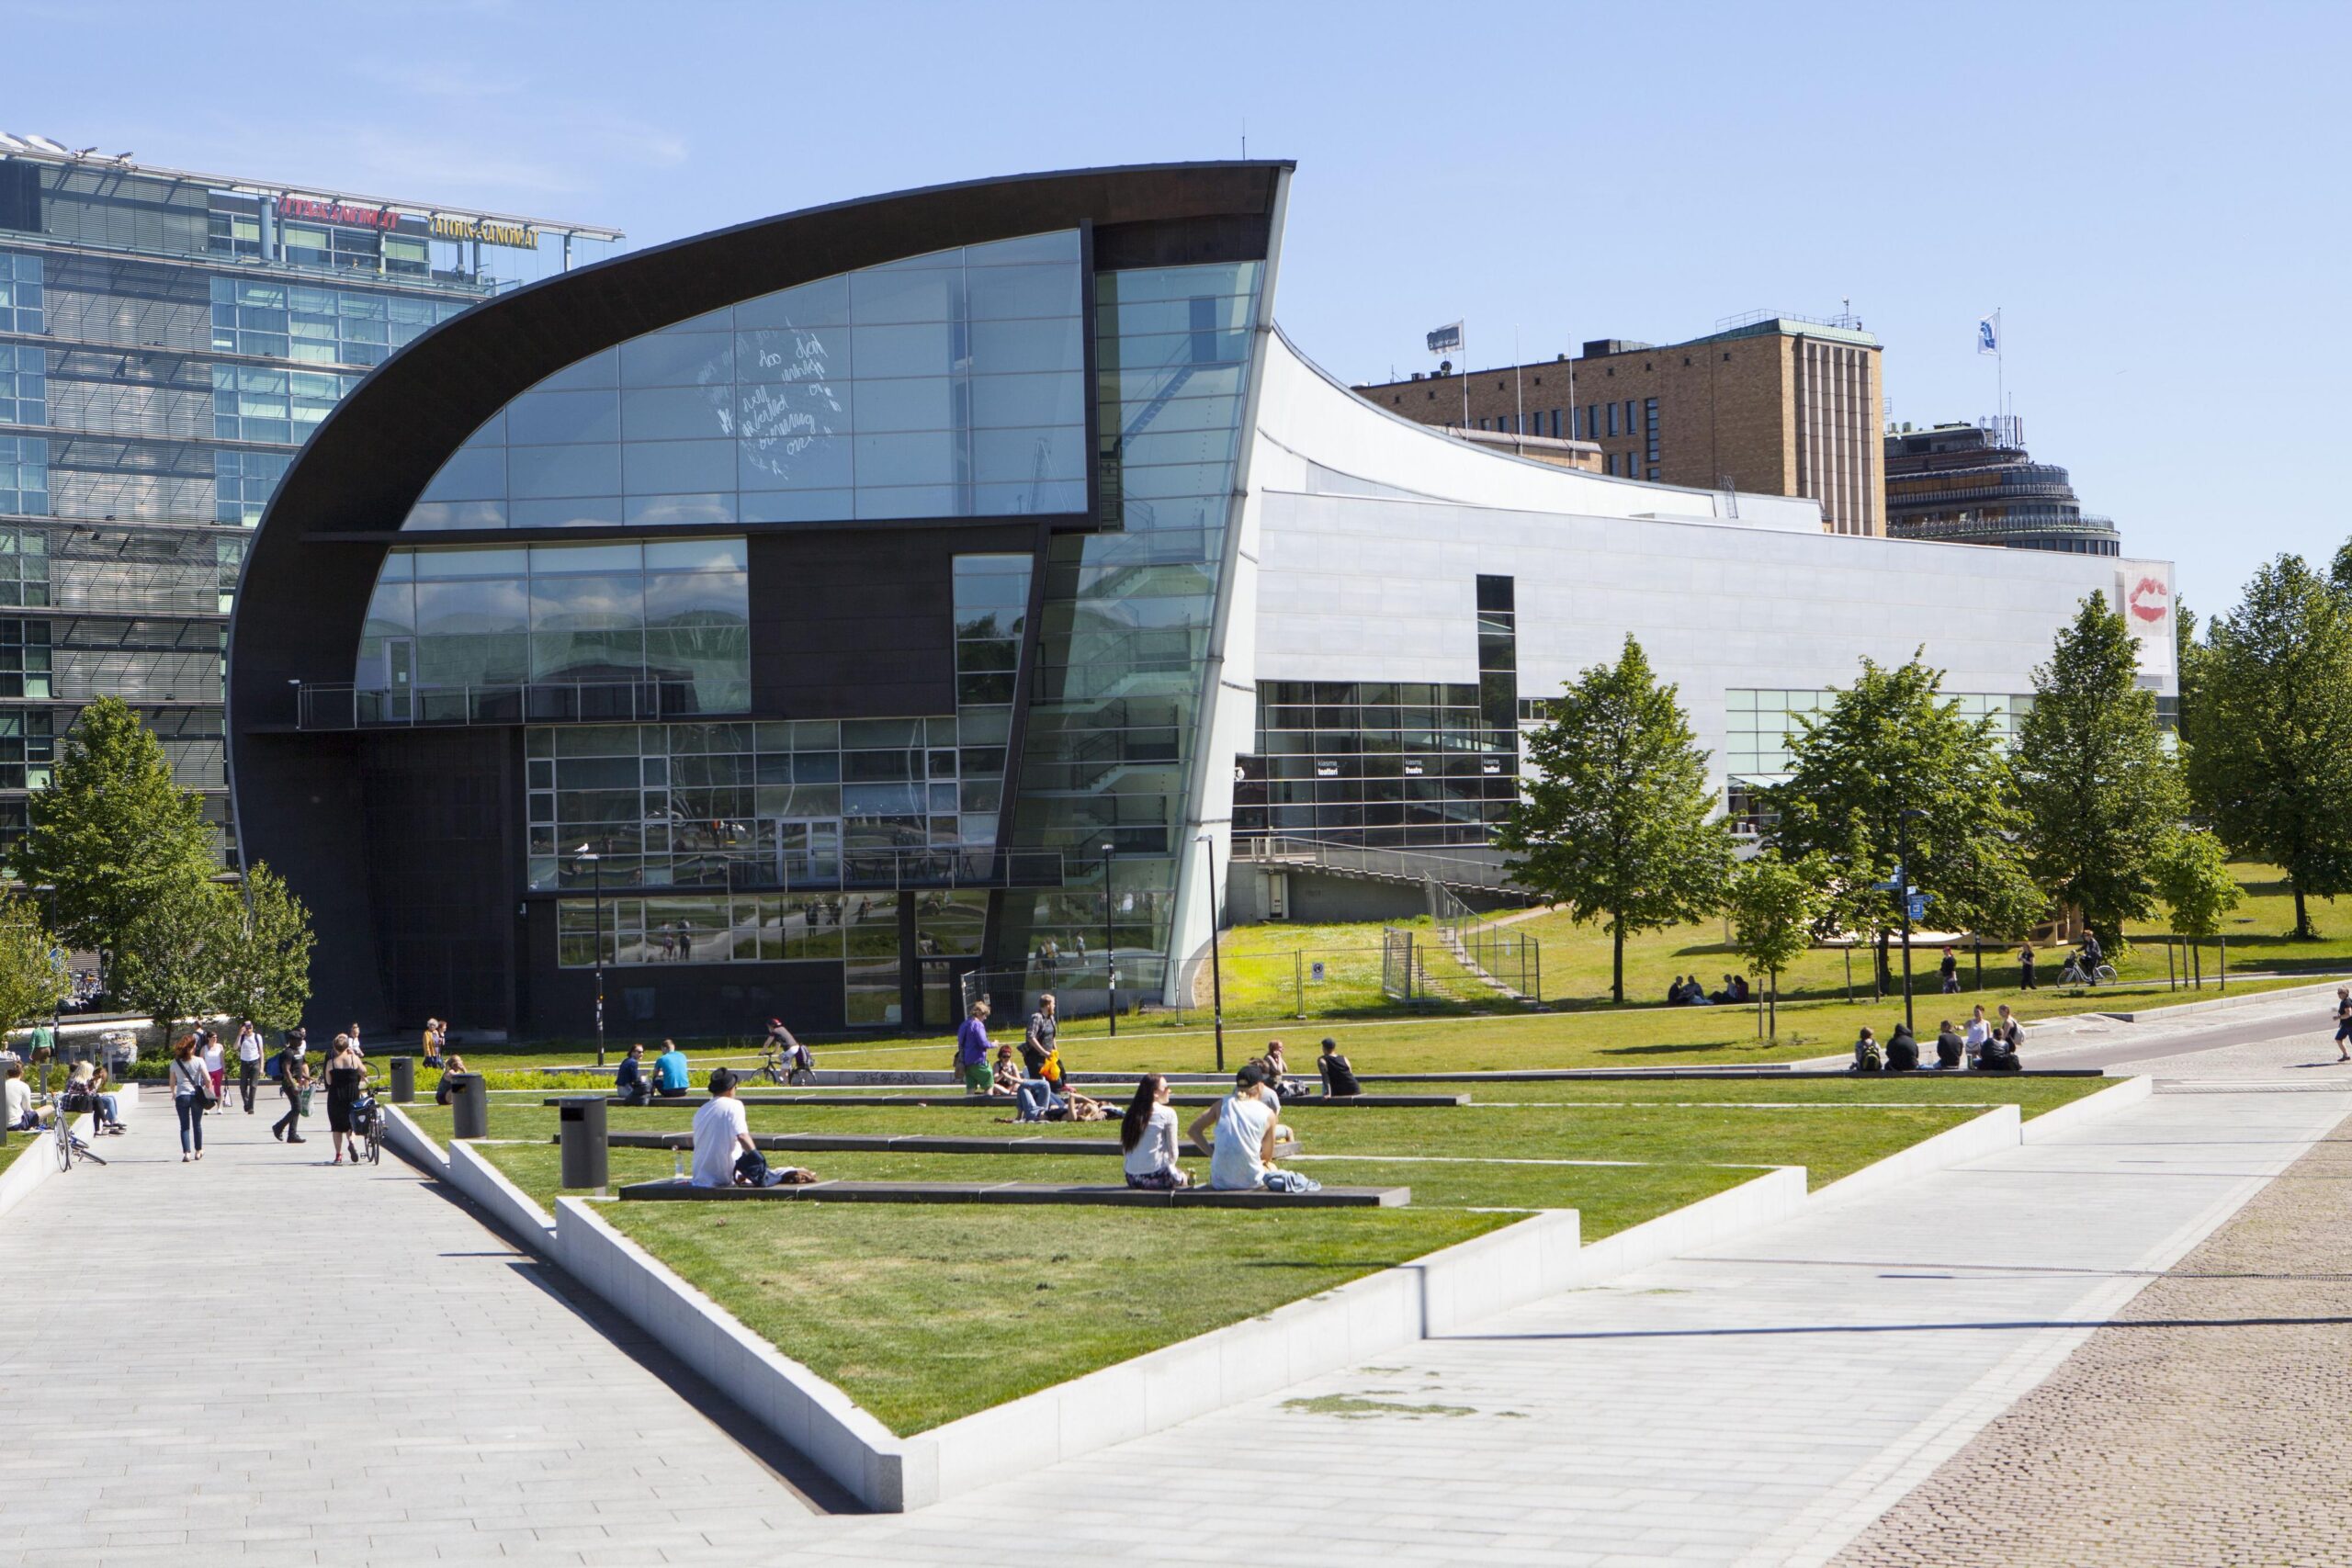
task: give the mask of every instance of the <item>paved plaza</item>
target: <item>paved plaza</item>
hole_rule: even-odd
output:
[[[641,1345],[405,1168],[335,1171],[269,1141],[264,1119],[216,1118],[212,1157],[186,1169],[157,1106],[104,1149],[117,1163],[52,1179],[0,1224],[0,1259],[20,1308],[0,1333],[0,1441],[17,1461],[0,1497],[0,1565],[107,1563],[1036,1563],[1125,1562],[1567,1565],[2340,1561],[2318,1499],[2346,1478],[2335,1460],[2288,1481],[2345,1408],[2346,1244],[2322,1234],[2339,1212],[2352,1068],[2328,1071],[2323,1003],[2306,996],[2164,1025],[2048,1032],[2042,1052],[2150,1062],[2160,1093],[2108,1121],[1799,1218],[1086,1458],[1041,1467],[1007,1453],[1003,1483],[906,1517],[856,1516],[741,1428],[724,1404],[682,1398]],[[2193,1500],[2150,1524],[2145,1555],[2069,1556],[2120,1496],[2078,1484],[2107,1468],[2120,1487]],[[2256,1550],[2246,1517],[2275,1494],[2301,1547]],[[2016,1532],[2054,1507],[2064,1523],[2038,1539]]]

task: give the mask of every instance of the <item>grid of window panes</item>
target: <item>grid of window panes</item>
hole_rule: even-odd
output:
[[[416,690],[583,683],[659,682],[666,704],[690,704],[697,713],[741,713],[750,704],[748,586],[744,540],[736,537],[517,547],[404,549],[387,552],[363,626],[354,681],[364,692],[395,691],[404,669]]]
[[[1236,822],[1236,829],[1379,847],[1485,845],[1517,795],[1515,730],[1494,728],[1482,710],[1480,687],[1467,683],[1261,682],[1258,745],[1265,780],[1264,822]]]
[[[38,347],[0,344],[0,423],[46,424],[46,351]]]
[[[0,698],[48,700],[52,694],[52,627],[48,621],[0,617]]]
[[[606,887],[728,885],[738,864],[796,885],[839,880],[842,855],[955,844],[962,840],[957,780],[1002,767],[1001,740],[958,753],[956,718],[941,717],[652,725],[533,727],[526,731],[528,880],[534,889],[589,887],[600,874]],[[575,854],[582,845],[603,858],[601,873]]]
[[[42,789],[51,784],[55,745],[53,711],[44,709],[0,710],[0,789]],[[22,831],[21,818],[12,825],[0,819],[0,844],[13,836],[5,830],[11,825]]]
[[[35,607],[51,604],[49,541],[46,533],[38,529],[0,528],[0,605]]]
[[[1066,231],[945,251],[820,280],[723,309],[595,354],[536,385],[480,428],[435,476],[402,525],[414,529],[816,521],[1075,513],[1084,510],[1083,353],[1078,235]]]
[[[1838,694],[1834,690],[1730,689],[1726,691],[1725,773],[1734,779],[1770,782],[1785,777],[1792,765],[1792,743],[1804,732],[1801,721],[1830,710]],[[1976,694],[1943,694],[1946,700],[1956,704],[1958,716],[1968,724],[1990,717],[1995,738],[2005,746],[2013,746],[2023,720],[2032,705],[2032,696]]]
[[[216,521],[252,526],[257,525],[274,491],[291,465],[291,455],[222,451],[214,453]]]
[[[295,444],[304,441],[341,399],[357,384],[358,377],[328,372],[216,366],[212,367],[215,435],[220,439]]]
[[[1026,555],[962,555],[955,558],[954,578],[958,732],[964,746],[958,795],[961,840],[969,845],[997,842],[1005,753],[1018,678],[1018,662],[1033,569],[1033,558]]]
[[[1262,263],[1248,262],[1097,273],[1095,276],[1099,534],[1057,536],[1049,549],[1012,842],[1064,852],[1080,887],[1005,897],[1005,931],[990,942],[1008,954],[1076,951],[1079,936],[1097,941],[1106,921],[1099,865],[1110,846],[1114,930],[1120,950],[1161,953],[1187,810],[1189,773],[1231,512]]]
[[[1509,576],[1479,574],[1476,582],[1480,707],[1487,728],[1499,736],[1515,736],[1518,707],[1515,637],[1515,580]]]
[[[0,251],[0,331],[39,334],[45,331],[44,282],[43,258],[37,254]]]
[[[243,277],[211,278],[212,345],[216,350],[293,360],[300,363],[375,365],[433,326],[469,307],[470,300],[423,298]]]
[[[49,444],[46,438],[0,435],[0,513],[47,515],[50,511],[48,463]]]

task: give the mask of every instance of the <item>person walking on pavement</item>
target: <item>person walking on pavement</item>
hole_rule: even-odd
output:
[[[198,1047],[197,1036],[190,1034],[175,1045],[169,1077],[182,1147],[182,1163],[201,1159],[203,1151],[202,1119],[209,1097],[209,1076]]]
[[[2347,1047],[2347,1041],[2352,1041],[2352,987],[2338,987],[2335,1007],[2336,1026],[2335,1039],[2339,1050],[2339,1062],[2352,1061],[2352,1047]]]
[[[328,1116],[334,1156],[332,1165],[345,1165],[345,1151],[353,1137],[352,1109],[363,1094],[367,1069],[355,1042],[346,1035],[338,1035],[327,1066]],[[358,1164],[356,1145],[353,1146],[351,1164]]]
[[[201,1050],[203,1065],[209,1077],[211,1089],[211,1110],[218,1113],[225,1113],[225,1055],[223,1046],[217,1032],[207,1026],[198,1029],[197,1035]]]
[[[306,1031],[296,1028],[287,1032],[279,1059],[278,1079],[281,1091],[288,1102],[288,1111],[272,1128],[274,1137],[290,1144],[300,1144],[307,1141],[299,1134],[299,1122],[303,1111],[303,1097],[311,1088],[311,1075],[307,1065]]]
[[[236,1043],[243,1109],[247,1115],[254,1115],[265,1052],[262,1037],[249,1019],[241,1023]]]

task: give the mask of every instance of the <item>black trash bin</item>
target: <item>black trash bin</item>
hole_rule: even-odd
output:
[[[454,1136],[462,1139],[487,1136],[487,1103],[485,1081],[480,1073],[448,1074],[444,1081],[449,1089],[454,1124]]]
[[[563,1189],[602,1190],[608,1185],[607,1105],[604,1096],[568,1100],[559,1106],[561,1178]]]
[[[395,1104],[409,1104],[414,1101],[415,1058],[403,1055],[390,1058],[390,1098]]]

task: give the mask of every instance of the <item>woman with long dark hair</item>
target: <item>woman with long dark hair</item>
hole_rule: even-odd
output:
[[[1131,1188],[1169,1191],[1191,1186],[1191,1177],[1177,1167],[1177,1119],[1170,1101],[1170,1089],[1165,1075],[1147,1074],[1141,1079],[1122,1121],[1120,1142],[1124,1153],[1126,1185]]]

